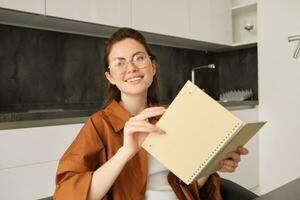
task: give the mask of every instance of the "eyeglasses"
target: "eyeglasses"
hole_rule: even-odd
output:
[[[140,69],[147,67],[148,67],[151,62],[150,58],[151,58],[150,56],[146,55],[147,54],[143,52],[139,52],[135,54],[134,54],[131,59],[130,61],[126,61],[126,59],[124,58],[118,58],[112,61],[109,66],[108,68],[109,68],[114,71],[115,71],[120,74],[125,72],[127,68],[129,62],[130,62],[136,67]]]

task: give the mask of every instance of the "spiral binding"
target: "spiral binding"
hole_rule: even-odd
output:
[[[188,180],[187,181],[189,185],[193,180],[195,180],[197,178],[200,173],[200,172],[212,158],[213,155],[219,151],[225,142],[229,139],[232,134],[236,132],[236,130],[240,127],[240,123],[237,123],[234,127],[218,145],[210,154],[200,166],[196,169]]]

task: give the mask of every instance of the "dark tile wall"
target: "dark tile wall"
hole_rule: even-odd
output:
[[[0,31],[0,105],[2,110],[15,108],[18,109],[30,109],[53,108],[69,106],[75,106],[95,104],[100,104],[103,97],[104,83],[104,71],[102,59],[102,51],[105,39],[90,37],[48,31],[44,31],[24,28],[1,25]]]
[[[206,53],[201,51],[196,51],[184,49],[167,47],[162,46],[152,45],[151,48],[152,50],[158,57],[160,67],[159,72],[159,80],[161,95],[161,101],[165,103],[170,103],[175,96],[182,87],[186,82],[186,81],[191,79],[191,69],[196,66],[201,65],[207,65],[210,61],[212,55]],[[213,91],[214,86],[209,84],[217,82],[216,77],[210,76],[206,81],[209,82],[207,85],[203,84],[209,88]],[[208,79],[215,79],[210,83]],[[200,80],[198,85],[202,85]]]
[[[8,112],[32,109],[67,108],[72,109],[76,108],[83,109],[101,105],[104,96],[106,83],[103,64],[103,47],[106,39],[79,35],[17,27],[0,24],[0,112]],[[208,94],[217,99],[220,92],[229,89],[252,87],[257,94],[257,63],[256,48],[224,53],[213,53],[154,45],[150,45],[151,49],[158,56],[160,68],[159,75],[159,81],[161,92],[161,102],[170,103],[184,83],[190,78],[190,72],[193,67],[215,63],[218,68],[214,70],[209,69],[197,70],[196,75],[196,84],[205,89]]]
[[[257,47],[253,47],[244,49],[214,54],[214,59],[219,71],[219,85],[220,93],[227,92],[225,91],[236,89],[234,90],[243,89],[252,89],[254,95],[253,98],[254,100],[258,100],[258,75],[257,68],[258,64],[257,55]]]

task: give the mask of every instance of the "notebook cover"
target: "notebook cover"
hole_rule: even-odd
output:
[[[187,184],[191,183],[195,178],[197,170],[204,168],[206,164],[218,150],[226,140],[232,136],[235,132],[243,123],[242,121],[192,83],[189,80],[180,91],[156,125],[167,133],[163,134],[163,135],[151,134],[146,138],[142,145],[149,153],[157,159],[167,168]]]

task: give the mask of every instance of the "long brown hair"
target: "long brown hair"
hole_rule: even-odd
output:
[[[147,96],[147,101],[150,103],[155,104],[159,103],[159,90],[157,78],[158,70],[158,63],[157,58],[150,50],[143,35],[139,32],[131,28],[121,28],[112,34],[112,35],[108,40],[105,45],[104,52],[104,57],[105,71],[109,72],[109,65],[108,58],[111,51],[112,47],[114,44],[127,38],[130,38],[135,40],[144,46],[145,49],[151,59],[151,61],[156,63],[156,74],[154,75],[152,83],[148,89]],[[103,105],[103,107],[107,106],[112,100],[116,100],[118,103],[121,99],[121,93],[119,89],[114,85],[110,84],[109,80],[105,99]]]

